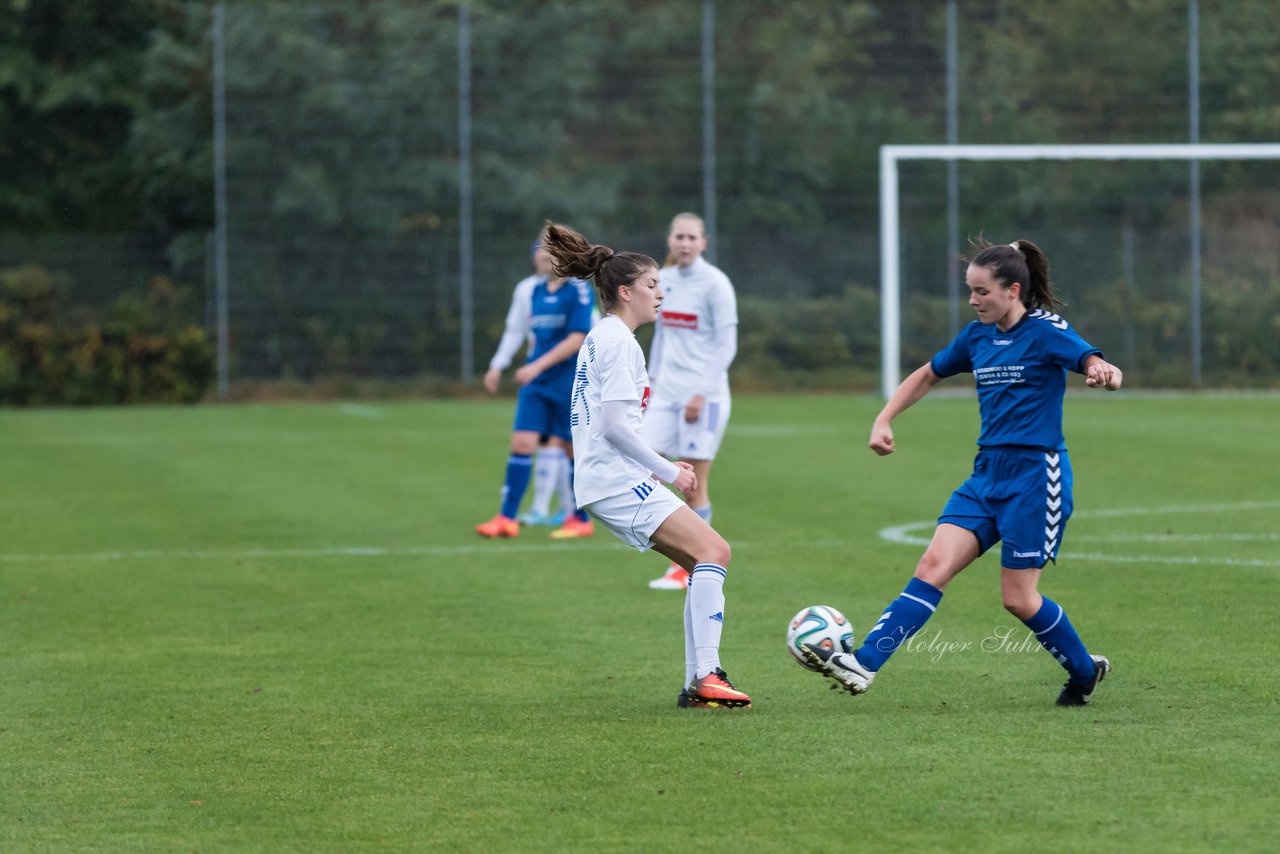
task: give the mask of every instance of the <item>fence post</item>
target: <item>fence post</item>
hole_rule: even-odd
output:
[[[227,220],[225,71],[225,29],[224,6],[221,2],[214,4],[211,31],[211,43],[213,55],[214,167],[215,211],[215,236],[214,245],[217,391],[219,397],[226,397],[229,389],[229,352]]]
[[[959,202],[958,171],[958,160],[952,159],[947,162],[947,198],[948,252],[946,272],[949,332],[954,335],[960,330],[960,306],[961,284],[959,278],[959,267],[956,260],[960,253],[958,212]],[[948,0],[946,7],[946,121],[947,144],[954,145],[958,143],[958,95],[957,12],[955,0]]]
[[[714,28],[715,24],[715,0],[704,0],[702,11],[702,69],[703,103],[703,211],[708,240],[707,256],[710,262],[715,263],[717,245],[716,171],[715,82],[716,77]]]
[[[471,150],[471,71],[469,2],[461,2],[458,7],[459,25],[458,60],[459,82],[458,86],[459,162],[459,180],[460,202],[459,214],[460,294],[460,379],[463,384],[469,384],[473,380],[474,368],[473,338],[474,308],[472,237],[473,200]]]
[[[1194,385],[1200,385],[1202,376],[1201,259],[1201,189],[1200,160],[1192,159],[1189,166],[1190,191],[1191,289],[1190,331],[1191,341],[1191,378]],[[1189,141],[1194,144],[1200,142],[1199,61],[1199,27],[1198,0],[1189,0],[1188,12],[1189,46],[1188,64],[1189,112]]]

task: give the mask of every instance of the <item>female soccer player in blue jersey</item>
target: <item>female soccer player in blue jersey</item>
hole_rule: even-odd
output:
[[[656,263],[647,256],[590,244],[579,232],[553,223],[546,228],[546,241],[560,275],[594,279],[606,314],[586,337],[578,356],[572,395],[572,430],[577,469],[574,485],[576,501],[625,543],[642,552],[651,547],[691,571],[684,608],[685,674],[676,705],[683,708],[742,708],[750,706],[750,696],[734,688],[720,664],[719,649],[725,614],[724,586],[730,554],[729,544],[702,518],[672,492],[658,485],[658,479],[687,494],[698,487],[694,465],[666,460],[640,434],[650,386],[643,352],[635,337],[636,327],[656,321],[664,296]]]
[[[920,629],[938,607],[947,584],[996,542],[1002,541],[1001,589],[1004,607],[1028,626],[1040,643],[1067,670],[1069,678],[1057,698],[1058,706],[1086,705],[1111,667],[1106,657],[1089,654],[1061,605],[1037,592],[1042,569],[1057,555],[1072,508],[1072,471],[1062,431],[1063,403],[1068,369],[1085,375],[1088,387],[1119,390],[1124,376],[1054,311],[1061,305],[1053,293],[1047,256],[1031,241],[1019,240],[1006,246],[977,242],[965,276],[976,317],[949,345],[902,382],[874,421],[869,447],[882,457],[895,451],[892,419],[925,396],[943,378],[967,371],[975,375],[982,426],[973,473],[952,495],[942,511],[932,539],[902,594],[889,605],[855,653],[843,654],[805,645],[809,660],[852,694],[864,693],[893,652]]]
[[[536,525],[560,526],[575,508],[572,491],[571,450],[569,440],[543,434],[532,465],[531,485],[533,496],[529,510],[516,518],[523,526]],[[498,392],[502,373],[522,348],[532,352],[536,345],[532,332],[533,291],[540,284],[554,280],[551,257],[547,252],[540,237],[532,245],[531,256],[535,272],[516,284],[504,326],[504,332],[483,379],[484,386],[491,395]],[[558,496],[560,506],[555,514],[550,513],[550,504],[553,494]],[[598,318],[598,312],[592,309],[592,326]]]
[[[565,448],[570,446],[570,402],[575,356],[592,324],[594,302],[587,283],[555,275],[551,268],[551,258],[541,244],[535,249],[535,264],[541,275],[532,285],[530,295],[529,324],[533,340],[526,362],[514,375],[522,387],[519,393],[499,514],[476,527],[476,532],[485,538],[517,537],[521,528],[516,516],[530,479],[533,456],[543,435]],[[552,531],[552,537],[585,537],[593,534],[592,522],[584,511],[578,510],[566,517],[562,527]],[[492,391],[496,388],[501,369],[491,366],[484,383]]]

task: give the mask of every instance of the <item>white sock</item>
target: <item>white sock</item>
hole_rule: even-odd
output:
[[[692,622],[692,597],[690,592],[687,588],[684,609],[685,672],[684,686],[691,686],[696,676],[697,664]]]
[[[724,617],[724,601],[723,587],[726,576],[726,568],[712,563],[700,563],[695,566],[690,578],[687,597],[690,607],[690,632],[693,637],[696,665],[695,678],[702,678],[720,667],[719,649]]]
[[[697,515],[709,524],[710,524],[712,516],[712,506],[709,504],[700,508],[692,508]]]
[[[531,512],[544,516],[549,513],[551,497],[558,484],[559,464],[565,457],[563,449],[549,447],[540,450],[537,454],[534,467]]]
[[[559,509],[565,512],[566,516],[573,514],[577,508],[573,487],[573,461],[562,452],[560,463],[560,467],[557,472],[556,482],[559,501]]]

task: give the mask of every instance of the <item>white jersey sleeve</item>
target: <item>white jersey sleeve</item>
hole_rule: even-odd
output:
[[[643,353],[631,330],[615,316],[606,316],[587,336],[579,352],[571,402],[571,422],[575,462],[575,496],[579,506],[586,506],[598,500],[627,492],[656,473],[674,478],[675,474],[629,442],[630,435],[643,444],[639,436],[649,389]],[[605,403],[622,402],[624,411],[621,420],[614,410],[605,418]],[[621,443],[625,448],[615,442],[620,430],[628,431]]]
[[[601,431],[604,438],[624,455],[650,470],[666,483],[673,483],[679,475],[680,469],[676,464],[662,456],[645,442],[641,435],[627,419],[628,401],[619,399],[603,400],[601,415]]]
[[[514,290],[512,300],[505,322],[504,331],[496,352],[489,365],[491,370],[505,370],[510,364],[522,345],[531,345],[530,337],[531,333],[532,297],[533,290],[540,280],[538,276],[531,276],[519,281]]]

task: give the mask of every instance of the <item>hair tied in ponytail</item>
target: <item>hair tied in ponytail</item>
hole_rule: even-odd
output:
[[[1010,247],[1020,254],[1020,256],[1024,254],[1021,249],[1018,241],[1015,241],[1010,244],[1009,243]]]

